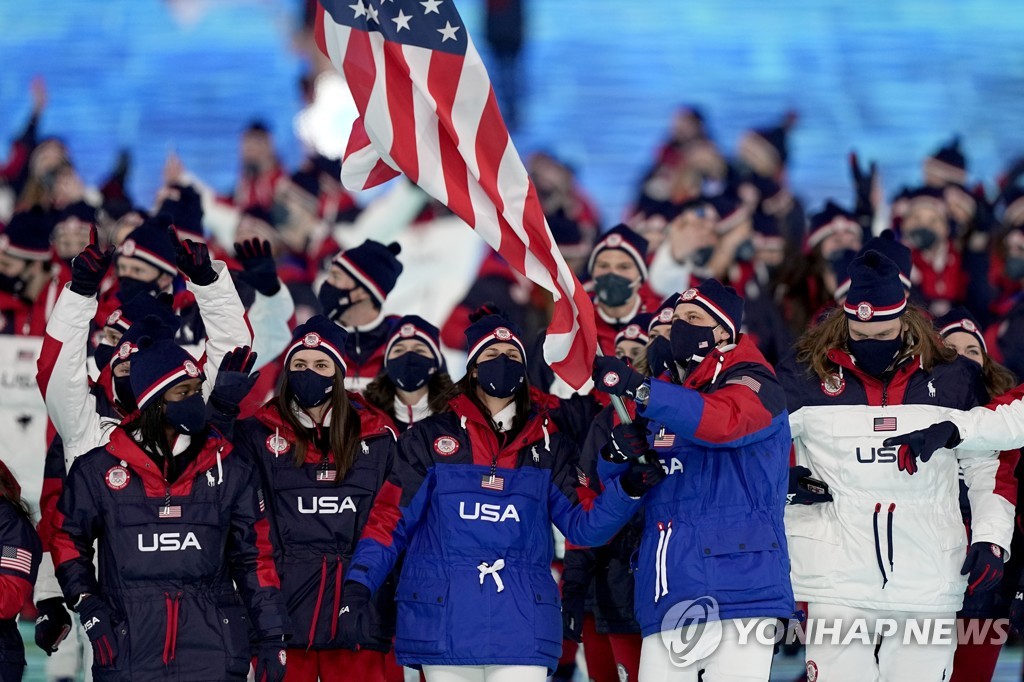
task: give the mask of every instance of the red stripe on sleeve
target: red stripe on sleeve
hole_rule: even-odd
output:
[[[53,563],[55,567],[62,565],[67,562],[78,559],[80,555],[70,535],[63,529],[65,518],[63,514],[58,510],[54,510],[53,521],[52,520],[53,532],[51,543],[51,551]]]
[[[729,385],[712,393],[700,395],[704,402],[704,407],[699,425],[694,434],[697,439],[712,443],[726,443],[736,440],[765,428],[771,424],[772,417],[753,391],[742,385]]]
[[[41,348],[40,355],[37,361],[37,382],[40,392],[45,400],[49,382],[57,360],[64,342],[59,341],[48,335],[45,334]]]
[[[392,543],[392,536],[402,515],[400,505],[402,490],[390,481],[386,481],[382,487],[375,501],[368,520],[361,537],[371,539],[386,547],[390,547]]]
[[[32,595],[33,587],[29,581],[21,577],[10,575],[2,575],[0,579],[0,620],[9,620],[17,617]]]
[[[257,577],[259,585],[264,588],[269,587],[280,588],[280,580],[274,562],[272,554],[272,546],[269,538],[270,528],[268,520],[264,517],[260,519],[255,523],[257,555]]]
[[[1017,480],[1014,473],[1020,456],[1020,450],[1008,450],[1000,452],[999,459],[999,463],[995,478],[994,493],[1004,498],[1012,505],[1016,506],[1017,494]]]

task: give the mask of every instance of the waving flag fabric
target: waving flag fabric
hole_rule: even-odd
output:
[[[342,182],[351,189],[367,189],[403,173],[472,227],[519,272],[554,295],[554,316],[547,331],[544,354],[555,373],[576,389],[587,381],[596,348],[593,306],[556,247],[533,186],[508,134],[484,65],[452,0],[320,0],[316,29],[317,44],[345,76],[361,116],[353,128],[343,162]]]

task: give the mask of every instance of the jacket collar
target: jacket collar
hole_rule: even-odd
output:
[[[148,495],[163,495],[168,486],[159,468],[146,452],[142,450],[123,426],[118,426],[111,434],[110,439],[105,448],[109,454],[131,467],[133,472],[140,476]],[[222,478],[222,460],[232,452],[232,445],[218,432],[212,427],[201,451],[170,486],[171,495],[187,494],[191,489],[192,480],[203,470],[218,469],[218,475]],[[179,437],[174,449],[176,454],[184,449],[180,447],[183,438]]]
[[[771,370],[766,360],[751,340],[744,334],[739,334],[737,343],[716,348],[710,353],[684,378],[683,385],[692,388],[702,387],[714,383],[723,372],[736,365],[743,363],[749,363],[761,365]]]

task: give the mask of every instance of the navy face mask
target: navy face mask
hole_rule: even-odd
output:
[[[198,433],[205,427],[207,420],[207,409],[201,393],[197,393],[181,401],[165,403],[165,418],[168,424],[178,432],[183,434],[190,435]]]
[[[119,277],[119,290],[121,301],[129,301],[142,294],[147,294],[153,296],[159,294],[161,290],[156,279],[150,282],[146,282],[136,279],[128,277]]]
[[[710,260],[714,252],[714,247],[709,247],[700,248],[692,255],[691,259],[695,266],[702,267],[706,265]]]
[[[99,370],[101,371],[108,366],[115,353],[115,347],[107,344],[100,344],[95,348],[94,355],[94,359]]]
[[[595,291],[598,301],[610,307],[616,307],[624,305],[633,295],[634,289],[632,281],[622,276],[612,273],[606,273],[595,278]]]
[[[123,408],[128,412],[133,412],[137,409],[137,405],[133,391],[131,387],[130,374],[123,376],[114,376],[112,380],[114,389],[115,396]]]
[[[681,320],[677,320],[671,324],[670,340],[673,359],[682,365],[687,365],[693,356],[704,357],[714,349],[716,345],[714,327],[700,327]]]
[[[525,383],[526,375],[526,368],[524,364],[511,359],[505,354],[477,365],[478,373],[477,380],[483,391],[492,397],[504,399],[510,397]]]
[[[411,351],[409,351],[401,355],[386,360],[385,367],[387,374],[398,388],[405,391],[414,391],[424,386],[437,369],[437,363],[432,359]]]
[[[1010,257],[1006,259],[1004,266],[1004,273],[1009,279],[1016,280],[1024,279],[1024,258],[1018,257]]]
[[[334,378],[330,376],[324,376],[310,369],[305,370],[289,370],[288,383],[294,397],[299,406],[305,409],[310,409],[322,405],[330,399],[334,384]]]
[[[901,337],[889,340],[870,339],[858,340],[848,339],[848,347],[855,360],[858,367],[870,375],[876,377],[881,377],[893,362],[903,346],[903,341]]]
[[[646,349],[648,363],[653,377],[659,377],[665,372],[670,370],[671,366],[674,361],[672,347],[669,338],[661,336],[651,338]]]
[[[937,235],[932,230],[925,228],[915,228],[909,230],[907,234],[907,240],[910,246],[916,250],[927,250],[933,246],[937,240]]]
[[[332,285],[325,281],[322,285],[318,295],[318,299],[324,314],[334,322],[349,309],[353,304],[351,300],[352,294],[357,288],[341,289]]]

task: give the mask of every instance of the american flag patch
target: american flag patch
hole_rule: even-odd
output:
[[[577,478],[580,485],[584,487],[590,487],[590,480],[589,478],[580,467],[577,466]]]
[[[675,434],[667,432],[664,426],[655,436],[653,443],[654,448],[665,447],[673,447],[675,442]]]
[[[316,480],[319,481],[332,482],[336,480],[337,473],[336,469],[331,468],[329,469],[321,469],[317,471]]]
[[[897,430],[897,421],[896,417],[876,417],[873,421],[873,430],[876,432],[888,432]]]
[[[171,505],[167,506],[160,506],[158,514],[158,518],[181,518],[182,513],[182,509],[180,505]]]
[[[3,546],[0,556],[0,569],[6,569],[18,571],[27,574],[31,574],[32,554],[27,550],[22,548],[11,546]]]
[[[504,478],[499,476],[483,475],[481,482],[481,487],[485,489],[500,491],[503,491],[504,487]]]
[[[736,378],[730,379],[725,382],[727,384],[736,384],[745,386],[754,392],[759,393],[762,384],[751,376],[742,376]]]
[[[257,488],[257,495],[259,511],[263,514],[265,511],[265,503],[264,494],[261,488]]]

